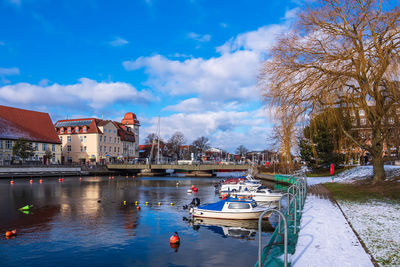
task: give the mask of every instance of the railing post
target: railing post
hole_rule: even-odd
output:
[[[296,234],[297,230],[297,202],[295,196],[291,193],[284,193],[281,198],[287,195],[289,196],[288,199],[289,199],[288,204],[288,215],[292,215],[290,213],[290,195],[294,201],[295,208],[294,211],[294,234]]]
[[[261,215],[260,215],[258,223],[259,238],[259,242],[258,261],[258,267],[262,267],[262,220],[266,213],[271,212],[277,212],[279,216],[279,222],[282,217],[284,224],[284,267],[287,267],[288,258],[287,253],[287,222],[285,217],[283,213],[282,212],[272,208],[265,210]]]

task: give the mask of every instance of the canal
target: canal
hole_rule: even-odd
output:
[[[57,178],[45,178],[41,184],[36,178],[31,185],[28,179],[16,179],[13,185],[6,179],[0,180],[0,266],[7,266],[141,266],[253,266],[257,260],[258,239],[256,222],[208,221],[201,220],[189,221],[188,211],[183,209],[183,205],[190,203],[194,197],[200,198],[202,204],[218,201],[218,197],[214,192],[214,185],[220,178],[193,178],[171,177],[134,178],[118,177],[110,179],[106,177],[67,177],[61,183]],[[180,235],[181,243],[178,247],[170,246],[169,237],[176,231]],[[263,233],[263,242],[265,245],[273,231],[271,224],[265,223]],[[4,234],[6,230],[17,229],[17,236],[7,239]],[[187,190],[191,185],[195,185],[200,189],[196,195],[188,194]],[[34,205],[30,212],[22,212],[17,209],[28,204]],[[135,201],[139,202],[140,210],[135,206]]]

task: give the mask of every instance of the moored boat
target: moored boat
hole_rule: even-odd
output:
[[[282,196],[282,193],[274,192],[271,190],[267,188],[263,187],[260,187],[255,190],[251,190],[247,191],[243,190],[236,192],[230,195],[237,197],[238,198],[250,198],[256,201],[257,202],[275,202],[280,200]]]
[[[256,201],[252,200],[233,198],[228,198],[215,203],[201,205],[197,207],[192,208],[190,211],[193,217],[213,218],[222,219],[236,219],[243,220],[254,219],[258,219],[261,213],[271,207],[267,205],[259,206]],[[269,217],[270,214],[266,214],[265,218]]]

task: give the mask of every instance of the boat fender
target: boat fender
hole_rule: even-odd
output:
[[[176,244],[180,243],[180,239],[178,234],[176,231],[174,235],[170,237],[170,243],[172,244]]]
[[[189,213],[191,213],[192,214],[194,210],[193,208],[190,208]]]

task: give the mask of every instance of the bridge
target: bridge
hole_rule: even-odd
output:
[[[192,176],[207,177],[214,176],[216,172],[220,171],[224,172],[233,171],[246,171],[252,166],[248,164],[222,164],[218,165],[214,164],[200,164],[194,165],[186,164],[188,165],[168,164],[110,164],[106,166],[110,170],[122,172],[132,172],[144,176],[154,176],[165,175],[167,170],[171,169],[175,171],[185,172],[187,176],[194,177]]]

